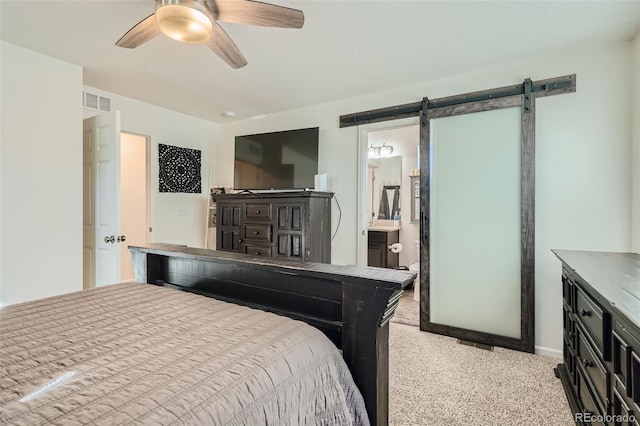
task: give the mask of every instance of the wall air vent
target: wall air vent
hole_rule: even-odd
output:
[[[93,94],[87,93],[85,91],[84,96],[84,106],[89,108],[98,109],[98,96]]]
[[[110,111],[110,100],[109,98],[99,97],[99,109],[102,111]]]
[[[108,98],[100,96],[87,92],[83,92],[83,105],[85,108],[92,109],[97,111],[101,111],[108,112],[111,110],[111,105],[110,107],[111,100]]]

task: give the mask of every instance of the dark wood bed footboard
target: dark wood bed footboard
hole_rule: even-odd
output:
[[[411,283],[415,275],[407,272],[388,269],[298,262],[239,255],[232,253],[161,244],[130,246],[137,281],[177,288],[291,317],[305,322],[323,331],[343,353],[344,358],[364,399],[372,425],[386,425],[388,421],[388,344],[389,328],[388,324],[398,304],[404,288]]]

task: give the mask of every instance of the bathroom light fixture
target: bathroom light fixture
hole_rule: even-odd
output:
[[[380,146],[374,147],[372,143],[368,150],[368,157],[371,158],[386,157],[390,156],[393,152],[393,147],[383,142],[384,143]]]
[[[157,3],[156,16],[159,28],[167,36],[181,42],[197,44],[209,40],[212,32],[213,24],[213,17],[207,8],[202,4],[196,1],[186,0],[163,0]]]
[[[393,147],[388,145],[385,144],[387,143],[383,143],[383,144],[380,148],[380,156],[385,156],[383,157],[390,156],[393,152]]]

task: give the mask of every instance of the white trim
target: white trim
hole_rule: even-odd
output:
[[[123,280],[118,283],[131,283],[136,282],[135,278],[130,278],[132,279]]]
[[[368,143],[368,132],[363,128],[359,126],[358,129],[357,169],[357,222],[356,231],[357,253],[357,266],[368,266],[368,252],[367,247],[368,243],[367,232],[367,223],[364,214],[367,196],[367,175],[368,151],[367,147]]]
[[[559,359],[563,359],[563,354],[562,350],[555,349],[536,345],[535,348],[535,353],[539,355],[543,355],[548,356]]]
[[[357,222],[356,231],[357,251],[357,266],[367,266],[368,249],[367,222],[368,218],[365,218],[365,208],[367,196],[368,162],[368,141],[369,133],[379,131],[418,125],[419,123],[419,117],[411,117],[407,118],[392,120],[358,126],[357,173]]]

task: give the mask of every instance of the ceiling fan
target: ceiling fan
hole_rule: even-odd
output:
[[[251,0],[155,0],[155,12],[135,25],[116,42],[117,47],[135,48],[162,33],[178,41],[193,44],[206,43],[208,47],[234,69],[240,68],[246,65],[247,61],[231,38],[217,22],[218,21],[269,27],[292,28],[302,28],[304,21],[304,13],[299,10]]]

